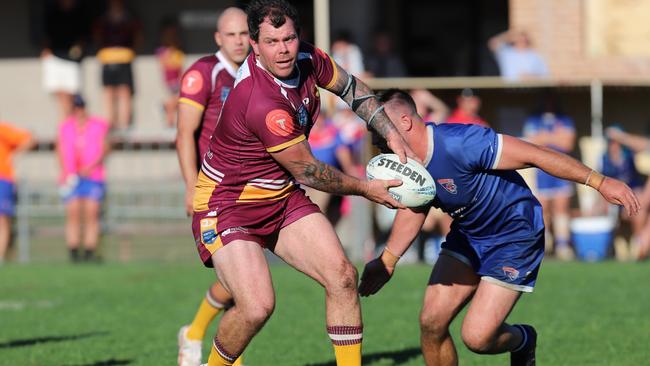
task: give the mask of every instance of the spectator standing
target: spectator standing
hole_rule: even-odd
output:
[[[134,93],[134,86],[132,64],[136,56],[135,51],[141,42],[141,25],[139,20],[127,10],[124,4],[124,0],[109,0],[107,12],[96,22],[94,31],[97,45],[99,49],[97,57],[102,65],[102,78],[104,105],[106,115],[111,127],[121,131],[126,130],[130,125],[132,117],[132,97]]]
[[[633,189],[638,197],[642,197],[642,194],[644,182],[642,177],[636,168],[633,152],[619,142],[607,137],[607,149],[601,159],[601,172],[606,175],[620,180],[624,182]],[[638,252],[640,238],[647,220],[647,208],[641,200],[641,209],[637,215],[630,217],[613,205],[608,205],[604,200],[602,203],[603,211],[613,213],[618,217],[620,212],[622,221],[618,226],[622,223],[630,222],[632,230],[632,238],[617,238],[614,243],[615,245],[616,257],[621,260],[628,259],[630,252]],[[609,129],[623,130],[620,127],[616,126]],[[625,242],[629,241],[630,245],[629,249]]]
[[[495,56],[500,70],[501,76],[508,81],[515,81],[538,78],[544,78],[549,76],[548,68],[544,60],[536,50],[532,46],[532,41],[526,32],[521,30],[510,30],[491,37],[488,43],[488,46]]]
[[[6,254],[11,238],[11,232],[13,217],[15,216],[16,194],[15,178],[12,160],[13,155],[30,149],[35,144],[31,134],[27,131],[13,126],[4,122],[0,122],[0,266],[4,263]]]
[[[543,208],[545,227],[552,229],[553,236],[547,231],[546,251],[554,250],[556,256],[562,260],[570,260],[574,258],[573,252],[569,245],[570,235],[569,220],[570,199],[574,192],[574,187],[573,183],[553,176],[538,169],[536,175],[537,196]],[[539,109],[525,121],[523,133],[524,138],[531,142],[568,155],[574,150],[576,136],[573,120],[562,112],[555,96],[548,94],[544,98]]]
[[[457,107],[447,119],[446,123],[472,124],[476,124],[485,127],[489,127],[489,124],[478,115],[481,105],[481,100],[475,91],[469,88],[464,88],[457,98]]]
[[[185,54],[182,49],[178,25],[176,19],[167,19],[163,21],[161,29],[161,45],[156,49],[156,54],[161,70],[164,84],[166,88],[166,92],[165,99],[163,103],[163,109],[165,113],[165,120],[166,126],[171,128],[175,126],[176,122],[176,115],[178,107],[178,97],[180,90],[182,71],[185,58]]]
[[[107,139],[109,124],[102,118],[88,115],[83,98],[78,95],[73,98],[73,113],[60,124],[57,145],[57,153],[61,167],[60,184],[60,192],[66,208],[66,216],[65,235],[71,261],[76,262],[83,261],[95,261],[97,258],[95,254],[100,234],[99,219],[101,207],[105,194],[105,172],[104,161],[110,149]],[[79,247],[83,240],[84,252],[82,258]]]
[[[81,91],[81,63],[86,43],[86,35],[89,29],[89,19],[80,0],[50,0],[45,3],[44,22],[44,30],[41,55],[43,76],[42,80],[44,89],[55,96],[58,107],[59,118],[62,119],[68,116],[72,110],[72,97]]]
[[[407,76],[407,70],[401,57],[395,53],[393,41],[391,36],[386,30],[381,30],[376,32],[373,38],[373,50],[366,59],[366,66],[370,74],[375,77],[403,77]]]
[[[449,109],[447,105],[428,90],[424,89],[414,89],[409,93],[415,102],[418,114],[426,121],[433,122],[437,124],[444,122],[447,118],[449,114]]]

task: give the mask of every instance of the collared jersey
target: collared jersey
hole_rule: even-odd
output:
[[[196,133],[198,161],[200,163],[208,149],[209,143],[225,101],[235,82],[236,71],[228,62],[220,51],[213,55],[203,57],[195,62],[183,75],[179,102],[193,106],[204,112],[200,126]]]
[[[503,170],[495,170],[498,165],[502,149],[502,136],[491,129],[476,125],[427,123],[428,152],[424,164],[434,179],[436,186],[436,196],[432,204],[451,215],[454,221],[451,227],[459,230],[476,243],[486,243],[528,240],[531,236],[544,230],[541,206],[517,171]]]
[[[317,86],[328,88],[336,81],[336,68],[331,58],[322,51],[306,43],[301,43],[296,62],[296,69],[293,80],[280,80],[264,69],[252,53],[239,70],[235,85],[224,106],[218,127],[215,131],[201,169],[202,173],[215,184],[211,187],[199,178],[197,197],[204,201],[208,190],[212,190],[207,204],[228,201],[246,202],[274,200],[283,198],[296,188],[293,178],[271,155],[305,140],[320,110],[320,100]],[[195,201],[195,208],[206,208],[204,203]]]

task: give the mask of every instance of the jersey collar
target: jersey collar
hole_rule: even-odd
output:
[[[430,162],[432,158],[434,149],[434,128],[433,124],[428,124],[426,125],[427,131],[427,151],[423,164],[426,168]]]
[[[219,51],[215,53],[216,58],[217,57],[221,64],[223,64],[225,68],[230,75],[234,77],[236,77],[237,73],[237,71],[225,57],[221,51]]]
[[[293,89],[299,87],[300,75],[300,68],[297,67],[297,63],[295,67],[297,71],[296,77],[291,79],[285,80],[281,80],[276,77],[270,72],[261,64],[257,58],[255,58],[256,66],[264,70],[274,81],[274,82],[282,87],[289,88]]]

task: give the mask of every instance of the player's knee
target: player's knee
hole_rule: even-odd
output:
[[[350,262],[346,260],[342,260],[335,268],[330,277],[330,278],[325,285],[328,291],[335,292],[344,291],[342,292],[353,291],[356,289],[357,279],[358,275],[356,269]]]
[[[430,337],[439,338],[443,338],[448,334],[449,321],[434,311],[425,311],[426,307],[420,314],[420,329],[423,336]]]
[[[486,354],[490,352],[493,347],[494,343],[494,339],[493,335],[485,332],[479,331],[475,328],[476,329],[466,329],[463,325],[463,329],[461,331],[461,335],[463,342],[469,350],[475,353],[482,354]]]
[[[261,325],[265,323],[270,317],[273,313],[275,304],[274,300],[262,300],[246,306],[243,312],[247,322],[254,325]]]

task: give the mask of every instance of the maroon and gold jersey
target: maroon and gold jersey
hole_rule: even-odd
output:
[[[280,80],[264,69],[252,53],[240,68],[235,85],[223,109],[219,122],[219,128],[215,131],[201,169],[195,197],[195,212],[219,206],[224,202],[248,202],[278,200],[285,197],[297,188],[292,176],[269,154],[285,149],[306,139],[320,108],[318,86],[328,88],[336,81],[336,68],[333,60],[324,52],[307,43],[301,43],[297,57],[295,78],[291,80]]]
[[[199,128],[196,133],[198,161],[202,160],[209,147],[209,143],[225,101],[233,87],[236,75],[236,71],[226,60],[220,51],[215,54],[203,57],[196,62],[183,74],[179,103],[187,104],[197,108],[203,112],[203,117]]]

